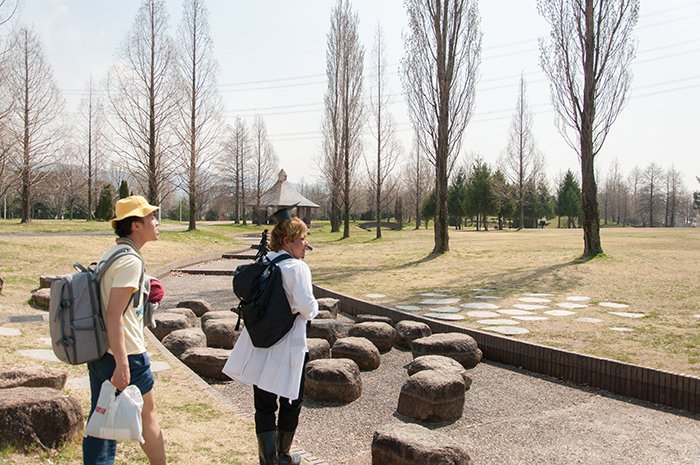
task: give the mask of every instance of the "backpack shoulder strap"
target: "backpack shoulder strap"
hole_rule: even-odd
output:
[[[104,260],[98,263],[96,269],[96,276],[98,282],[109,267],[119,259],[125,256],[130,255],[137,257],[141,263],[141,273],[139,281],[139,287],[134,294],[132,299],[135,307],[136,306],[140,305],[141,299],[141,291],[145,278],[145,265],[141,256],[130,246],[125,244],[121,244],[113,250],[111,254]]]
[[[292,256],[286,253],[285,253],[283,254],[282,254],[270,261],[270,264],[276,264],[282,261],[293,258]]]

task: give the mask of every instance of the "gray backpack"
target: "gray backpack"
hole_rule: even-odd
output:
[[[49,324],[53,350],[57,358],[67,363],[76,365],[100,359],[108,350],[107,332],[101,309],[99,280],[104,273],[117,259],[127,255],[133,255],[142,260],[139,254],[126,244],[117,247],[109,257],[98,264],[92,263],[87,268],[79,264],[75,264],[76,273],[65,275],[53,281],[51,285],[49,311]],[[138,307],[141,297],[141,284],[130,302]],[[144,283],[143,264],[140,283]]]

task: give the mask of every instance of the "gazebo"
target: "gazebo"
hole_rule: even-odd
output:
[[[304,221],[308,227],[311,223],[312,210],[320,207],[308,199],[295,190],[287,180],[287,173],[282,169],[278,175],[278,179],[273,186],[261,195],[259,206],[255,204],[251,204],[260,223],[265,223],[270,216],[281,207],[296,207],[296,216]]]

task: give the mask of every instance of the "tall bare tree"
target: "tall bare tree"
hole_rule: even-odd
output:
[[[86,174],[87,188],[86,192],[87,206],[87,221],[94,219],[94,212],[97,194],[97,187],[96,182],[99,165],[103,160],[104,150],[104,112],[103,101],[99,92],[96,88],[92,77],[90,77],[86,96],[80,101],[79,141],[79,145],[84,152],[83,164],[86,168]]]
[[[600,221],[598,209],[594,162],[614,122],[625,104],[631,80],[630,64],[635,54],[635,45],[632,34],[638,18],[639,0],[538,0],[538,10],[551,27],[549,40],[540,40],[541,65],[550,82],[551,95],[557,118],[558,128],[568,144],[578,153],[581,165],[582,183],[582,227],[584,234],[584,256],[593,257],[603,252],[600,236]]]
[[[176,87],[173,82],[174,72],[174,50],[171,39],[168,35],[168,16],[164,0],[143,0],[135,18],[132,28],[118,50],[117,61],[110,70],[108,78],[108,99],[113,118],[109,120],[116,137],[112,149],[118,153],[125,169],[133,175],[140,189],[151,203],[158,204],[174,190],[172,179],[176,166],[172,156],[173,150],[172,124],[175,119],[178,105]]]
[[[515,110],[512,120],[507,146],[500,162],[501,169],[510,183],[514,184],[517,197],[517,204],[519,212],[519,228],[524,228],[526,187],[533,184],[542,168],[543,162],[541,155],[537,148],[532,127],[532,114],[528,104],[526,92],[526,83],[523,75],[521,74]]]
[[[31,222],[32,188],[45,177],[55,160],[65,133],[61,118],[63,107],[63,100],[55,83],[52,70],[44,55],[40,39],[32,29],[20,28],[12,37],[6,86],[14,102],[10,113],[6,119],[12,154],[10,158],[18,177],[22,214],[21,223]]]
[[[409,20],[408,31],[405,38],[406,54],[403,60],[403,83],[412,124],[417,132],[421,146],[435,167],[435,184],[436,204],[433,253],[443,253],[449,250],[447,193],[450,162],[459,154],[463,132],[471,118],[481,49],[480,19],[476,0],[405,0]]]
[[[653,227],[659,224],[659,219],[663,205],[663,193],[662,189],[664,173],[662,168],[656,163],[652,161],[643,172],[640,186],[639,207],[638,207],[640,215],[645,215],[648,219],[648,226]],[[642,224],[647,225],[644,217],[642,217]]]
[[[178,53],[179,87],[181,94],[181,101],[178,124],[175,131],[180,144],[180,158],[184,180],[182,187],[189,197],[189,221],[188,230],[194,230],[202,207],[213,184],[211,167],[217,152],[217,145],[219,141],[222,103],[217,90],[216,81],[218,66],[213,54],[212,43],[208,19],[209,14],[203,0],[184,0],[182,21],[178,28],[176,45]]]
[[[327,40],[327,70],[328,86],[325,99],[326,106],[324,124],[324,173],[327,180],[332,183],[330,187],[332,207],[332,217],[342,209],[343,231],[343,239],[350,236],[349,224],[353,198],[354,173],[362,150],[360,137],[364,111],[363,100],[363,83],[364,49],[359,40],[359,19],[357,13],[353,11],[349,0],[339,0],[331,14],[331,28]]]
[[[245,212],[246,190],[246,178],[248,171],[251,156],[249,135],[245,122],[240,118],[236,118],[234,126],[228,130],[229,134],[223,148],[223,156],[221,160],[221,169],[227,182],[230,186],[233,192],[234,200],[234,222],[239,223],[242,219],[243,225],[247,224]]]
[[[370,107],[373,118],[373,123],[370,128],[376,142],[375,162],[373,167],[368,162],[368,171],[371,187],[374,194],[374,206],[376,222],[376,238],[382,238],[381,213],[395,193],[396,187],[396,182],[390,182],[390,177],[398,162],[400,154],[400,148],[395,137],[393,121],[388,109],[391,102],[390,97],[386,90],[386,45],[381,28],[378,24],[375,34],[375,40],[372,52],[372,63],[375,74],[370,92]]]
[[[428,195],[434,183],[430,181],[431,176],[430,167],[425,155],[422,150],[416,136],[411,152],[410,159],[405,166],[403,176],[409,204],[413,206],[416,222],[414,230],[420,229],[421,223],[421,208],[424,200]]]
[[[276,177],[278,168],[278,160],[268,136],[266,125],[264,119],[258,115],[253,124],[251,140],[252,146],[252,166],[251,173],[252,185],[256,214],[260,214],[261,204],[261,197],[267,188]],[[260,223],[264,223],[267,218],[258,218]]]
[[[665,215],[664,226],[669,227],[676,227],[678,222],[678,214],[681,207],[681,200],[684,195],[684,189],[682,183],[682,173],[673,166],[666,171],[665,188]]]

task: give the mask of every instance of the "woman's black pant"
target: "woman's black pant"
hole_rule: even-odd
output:
[[[305,375],[305,367],[308,360],[308,352],[305,357],[300,385],[299,395],[297,399],[291,402],[288,399],[266,391],[254,386],[255,425],[256,429],[256,434],[278,430],[289,432],[295,431],[297,427],[303,399]],[[279,405],[279,414],[276,422],[276,412]]]

